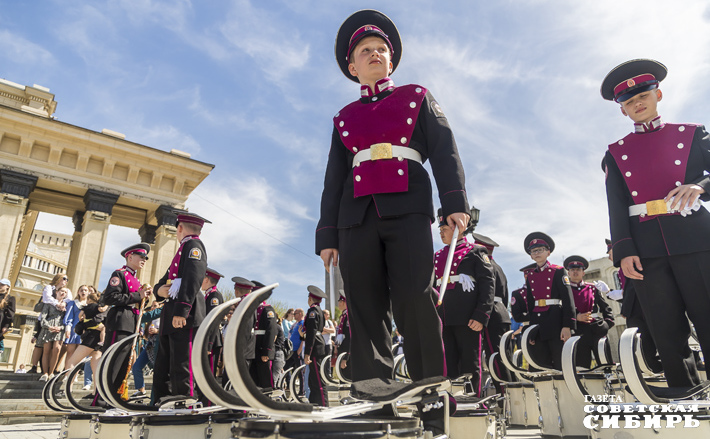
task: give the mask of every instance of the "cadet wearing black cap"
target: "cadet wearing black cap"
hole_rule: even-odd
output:
[[[390,74],[396,69],[403,52],[398,29],[387,16],[373,9],[353,13],[341,26],[336,39],[335,54],[341,70],[348,79],[360,83],[359,99],[339,111],[333,119],[334,127],[321,201],[321,215],[316,232],[316,250],[327,268],[331,261],[338,265],[338,255],[348,302],[352,339],[353,379],[357,381],[373,378],[393,379],[393,363],[390,332],[392,310],[398,329],[406,340],[404,350],[410,375],[414,380],[442,375],[445,367],[438,319],[432,297],[433,243],[430,229],[434,211],[429,177],[422,163],[430,161],[447,223],[464,230],[468,221],[468,207],[463,170],[452,133],[444,113],[427,89],[418,85],[395,86]],[[439,417],[439,412],[429,412],[426,416]]]
[[[447,377],[456,378],[463,374],[472,374],[471,381],[475,395],[480,396],[482,373],[481,355],[482,333],[489,320],[493,308],[495,284],[493,266],[484,247],[472,244],[466,240],[465,235],[460,235],[454,251],[453,263],[450,269],[449,280],[442,303],[437,309],[443,325],[443,338],[447,369]],[[439,208],[439,226],[441,239],[446,246],[434,254],[434,270],[437,289],[441,284],[454,230],[446,224]]]
[[[332,366],[335,368],[337,357],[344,352],[350,352],[350,327],[348,317],[348,313],[346,296],[344,290],[339,290],[338,308],[341,312],[339,323],[336,329],[335,348],[332,359]],[[346,379],[351,380],[351,373],[349,367],[349,359],[344,357],[341,364],[337,365],[338,374]]]
[[[222,294],[217,288],[218,281],[225,276],[215,270],[208,267],[201,288],[204,292],[205,298],[206,314],[208,314],[215,308],[225,302]],[[223,345],[220,331],[216,328],[213,334],[209,337],[209,341],[207,347],[209,354],[208,353],[213,374],[216,374]]]
[[[250,373],[258,387],[267,388],[274,387],[272,366],[275,356],[275,343],[278,332],[278,325],[276,313],[273,307],[264,301],[257,309],[255,315],[254,336],[255,334],[254,357],[251,364]],[[252,280],[256,289],[266,286],[258,281]]]
[[[589,266],[588,261],[583,257],[575,255],[565,259],[564,266],[569,275],[576,311],[577,328],[575,334],[580,336],[576,356],[576,365],[588,368],[590,367],[593,353],[598,365],[602,363],[598,355],[597,342],[605,336],[610,328],[614,326],[614,318],[611,308],[606,301],[602,292],[594,284],[584,281],[584,272]]]
[[[571,335],[571,330],[576,329],[575,311],[570,282],[565,269],[561,266],[551,264],[547,259],[556,246],[551,237],[541,232],[532,232],[524,240],[524,249],[536,263],[536,267],[526,272],[527,305],[531,324],[537,324],[539,329],[535,343],[537,347],[536,352],[545,366],[550,366],[555,369],[561,370],[561,355],[563,344]]]
[[[113,272],[106,288],[101,296],[100,304],[111,306],[104,321],[106,329],[103,349],[104,353],[113,344],[135,333],[138,321],[139,307],[142,300],[150,296],[152,292],[152,288],[142,288],[140,280],[135,277],[137,271],[143,268],[150,252],[150,245],[145,243],[139,243],[125,249],[120,253],[125,259],[125,265]],[[123,360],[117,359],[116,364],[121,364],[122,366],[111,371],[110,378],[113,383],[112,388],[118,390],[125,376],[129,360],[128,352],[120,354]]]
[[[158,352],[156,356],[153,380],[154,400],[159,404],[165,396],[182,397],[197,397],[190,361],[192,343],[195,331],[205,317],[206,304],[199,291],[207,271],[207,257],[204,245],[199,237],[204,223],[211,223],[198,215],[184,212],[177,215],[177,235],[180,245],[167,271],[153,289],[158,300],[165,300],[160,323],[160,342]]]
[[[505,333],[510,330],[511,326],[510,316],[508,312],[508,293],[507,279],[500,265],[494,260],[493,255],[494,248],[499,246],[499,244],[487,236],[476,233],[471,233],[475,244],[483,246],[487,251],[494,270],[495,280],[495,287],[494,306],[488,323],[484,331],[484,339],[483,346],[487,357],[490,358],[494,353],[499,351],[500,340]],[[508,369],[498,362],[495,363],[496,372],[500,378],[507,382],[511,381],[511,376]],[[501,393],[502,390],[498,381],[493,381],[497,392]]]
[[[325,343],[322,335],[322,331],[325,325],[325,321],[322,310],[320,306],[322,299],[326,298],[326,294],[318,287],[311,285],[307,287],[309,293],[308,298],[309,308],[304,319],[305,336],[304,355],[304,361],[308,366],[309,370],[308,383],[310,391],[309,401],[320,406],[328,407],[328,396],[326,386],[320,371],[320,364],[325,354]]]
[[[702,125],[665,123],[658,114],[657,106],[663,95],[658,87],[668,71],[664,65],[654,60],[640,59],[624,63],[614,68],[603,81],[601,89],[602,98],[620,103],[622,113],[634,121],[634,132],[609,146],[605,156],[607,192],[614,264],[622,268],[625,276],[632,279],[658,349],[669,386],[682,387],[697,384],[699,380],[692,354],[686,342],[691,332],[685,315],[693,322],[706,358],[710,355],[710,278],[705,274],[710,263],[710,212],[700,208],[699,199],[710,200],[710,136]]]

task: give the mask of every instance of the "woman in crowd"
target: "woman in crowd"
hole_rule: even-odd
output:
[[[74,329],[80,320],[79,315],[82,309],[87,303],[87,297],[89,293],[89,289],[87,285],[81,285],[77,291],[77,298],[74,300],[68,303],[63,323],[65,327],[65,336],[64,345],[62,349],[66,355],[66,360],[70,359],[81,342],[81,336],[75,332]]]
[[[64,335],[64,326],[63,322],[65,311],[64,301],[68,294],[69,290],[63,287],[54,290],[52,297],[57,304],[44,303],[42,309],[41,329],[36,343],[43,345],[42,362],[43,375],[40,377],[40,381],[45,381],[54,376],[54,374],[49,375],[56,367]]]
[[[9,279],[1,279],[0,282],[0,356],[4,350],[4,335],[10,328],[13,322],[15,311],[15,297],[10,294],[10,287],[11,287]]]
[[[89,293],[87,296],[86,304],[80,312],[78,318],[74,331],[81,336],[81,343],[75,350],[73,354],[68,360],[66,365],[66,369],[71,368],[87,356],[91,356],[91,369],[95,372],[98,361],[101,355],[101,341],[103,336],[104,328],[102,323],[106,315],[107,306],[99,307],[99,295],[95,293]],[[85,380],[85,391],[87,386]]]
[[[290,308],[286,312],[281,319],[281,325],[284,335],[287,336],[290,334],[290,330],[294,323],[294,309]]]

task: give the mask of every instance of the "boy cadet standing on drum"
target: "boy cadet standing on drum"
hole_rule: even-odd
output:
[[[391,314],[406,341],[404,350],[410,375],[414,380],[444,375],[445,368],[440,326],[433,299],[432,277],[433,267],[433,243],[430,226],[434,218],[431,184],[422,163],[429,159],[433,171],[447,224],[465,231],[469,217],[463,170],[452,133],[444,113],[426,88],[416,85],[396,87],[389,75],[396,69],[402,54],[402,45],[396,26],[388,17],[378,11],[364,10],[351,15],[341,26],[336,39],[336,59],[346,78],[361,84],[359,98],[336,114],[321,203],[321,216],[316,233],[316,250],[326,265],[339,263],[347,297],[352,336],[351,342],[353,379],[357,381],[372,378],[393,379],[393,360],[390,348]],[[443,430],[443,410],[424,413],[425,429],[432,431]]]
[[[204,245],[199,238],[203,225],[209,221],[195,214],[189,213],[182,213],[177,216],[177,235],[180,245],[167,271],[154,288],[155,299],[166,300],[160,320],[160,342],[155,361],[153,384],[155,402],[161,404],[161,398],[168,396],[187,398],[197,397],[190,361],[192,343],[196,329],[205,317],[205,300],[199,292],[207,271],[207,257]]]
[[[705,358],[710,355],[710,279],[707,274],[710,263],[710,212],[700,207],[699,199],[707,201],[710,186],[710,136],[702,125],[665,123],[658,114],[657,106],[663,95],[658,84],[666,77],[667,68],[655,60],[637,59],[622,64],[614,68],[603,81],[601,89],[602,98],[621,104],[621,113],[634,121],[634,132],[609,146],[604,159],[606,167],[606,182],[614,263],[632,281],[658,350],[669,387],[693,386],[699,382],[694,359],[687,342],[690,332],[686,314],[694,324]]]

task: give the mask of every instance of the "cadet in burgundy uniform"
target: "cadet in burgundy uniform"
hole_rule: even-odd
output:
[[[353,380],[393,379],[393,359],[391,351],[391,311],[399,330],[406,340],[404,350],[410,375],[414,380],[443,375],[445,369],[439,320],[436,313],[431,282],[433,245],[430,226],[434,219],[431,184],[422,163],[429,160],[439,192],[439,197],[447,222],[464,230],[468,221],[468,209],[463,170],[451,130],[441,108],[427,89],[418,85],[396,86],[389,76],[398,65],[403,50],[396,26],[382,12],[364,10],[351,15],[341,26],[336,39],[336,58],[345,76],[361,84],[359,99],[343,108],[334,117],[334,127],[321,202],[321,215],[316,232],[316,249],[327,268],[331,261],[339,264],[347,297],[352,336],[351,340]],[[428,412],[425,417],[438,418],[439,413]]]
[[[204,292],[205,302],[205,314],[209,314],[213,309],[225,302],[223,296],[219,290],[218,292],[217,285],[220,279],[225,276],[215,270],[208,267],[201,288]],[[210,363],[214,375],[216,374],[223,347],[221,333],[217,328],[210,337],[207,348],[209,352]]]
[[[100,304],[111,306],[104,321],[106,330],[103,348],[103,353],[113,344],[135,333],[137,328],[140,303],[152,294],[152,289],[148,288],[142,289],[140,280],[135,277],[137,270],[142,269],[150,251],[150,244],[139,243],[125,249],[120,253],[126,260],[126,264],[121,268],[113,272],[108,284],[100,298]],[[123,360],[117,359],[117,363],[123,366],[110,371],[111,388],[117,391],[126,375],[129,360],[128,349],[122,354]]]
[[[196,214],[182,213],[177,216],[177,237],[180,243],[178,250],[166,273],[155,286],[154,293],[158,300],[165,300],[160,322],[160,345],[155,361],[153,384],[154,399],[158,404],[165,396],[180,397],[197,397],[194,379],[190,361],[192,343],[196,329],[204,319],[206,307],[200,289],[207,272],[207,257],[204,245],[199,237],[204,224],[210,222]]]
[[[336,329],[335,343],[335,348],[332,359],[332,366],[336,366],[337,357],[344,352],[350,352],[350,327],[349,322],[346,296],[344,290],[339,290],[338,308],[340,309],[341,313],[338,325]],[[337,365],[338,375],[347,379],[351,379],[350,363],[348,356],[344,356],[341,364]]]
[[[505,333],[511,329],[511,323],[510,316],[508,312],[508,292],[507,279],[502,269],[494,259],[492,254],[495,247],[500,246],[495,241],[483,234],[471,233],[475,244],[483,246],[487,251],[494,270],[495,280],[495,287],[494,306],[488,323],[484,331],[484,337],[483,346],[488,359],[495,353],[499,351],[500,340]],[[494,365],[497,375],[505,381],[511,381],[511,376],[509,371],[501,362],[496,361]],[[494,384],[498,393],[502,392],[499,381],[495,381]]]
[[[569,275],[576,311],[577,328],[575,334],[581,337],[577,346],[576,365],[591,368],[592,353],[597,361],[597,365],[601,364],[598,354],[597,344],[600,339],[605,336],[610,328],[614,326],[614,318],[611,308],[606,301],[602,292],[595,284],[583,281],[584,273],[589,265],[588,261],[580,256],[574,255],[565,259],[564,266]]]
[[[304,355],[304,361],[308,366],[309,370],[308,379],[308,383],[310,391],[309,401],[314,404],[326,407],[328,406],[328,396],[326,387],[320,370],[320,366],[325,354],[325,343],[322,335],[322,331],[325,325],[325,321],[320,304],[322,300],[326,295],[321,289],[312,285],[307,288],[309,293],[308,300],[309,307],[304,319],[305,336]]]
[[[575,311],[570,282],[565,269],[561,266],[551,264],[547,259],[554,249],[555,245],[551,237],[541,232],[533,232],[524,239],[524,247],[526,251],[536,263],[536,267],[526,272],[527,305],[531,324],[538,324],[538,332],[535,342],[535,351],[543,365],[561,370],[561,357],[562,347],[565,341],[571,337],[571,330],[576,329]]]
[[[604,159],[607,169],[606,181],[614,264],[622,268],[626,277],[632,279],[642,308],[657,347],[669,387],[682,387],[697,384],[699,380],[693,356],[686,342],[690,333],[686,313],[693,323],[706,359],[710,354],[710,279],[706,274],[710,263],[710,212],[701,208],[698,199],[708,201],[710,186],[710,136],[702,125],[665,123],[658,114],[657,105],[663,96],[658,87],[667,74],[666,66],[654,60],[633,60],[615,67],[604,80],[601,88],[602,98],[620,103],[622,112],[635,122],[634,132],[610,145]]]
[[[519,330],[514,333],[516,345],[520,348],[521,346],[522,334],[529,326],[529,322],[530,318],[528,313],[527,300],[527,290],[524,286],[511,292],[510,303],[510,308],[512,319],[521,324]],[[536,267],[537,263],[532,263],[518,270],[523,273],[525,279],[527,277],[527,273]]]
[[[641,338],[641,349],[646,363],[653,372],[657,373],[661,373],[663,369],[657,350],[656,346],[640,305],[636,297],[636,290],[632,281],[625,278],[621,267],[617,273],[619,281],[621,293],[621,309],[620,314],[626,318],[626,324],[627,328],[637,327]],[[605,239],[607,246],[607,253],[609,258],[613,263],[613,253],[611,240]],[[611,291],[607,297],[611,297]]]
[[[275,343],[278,333],[278,320],[274,308],[264,301],[257,309],[255,319],[254,332],[255,336],[254,355],[250,369],[252,377],[258,386],[264,388],[274,388],[272,365],[275,357]],[[264,287],[264,284],[255,280],[251,280],[257,289]]]
[[[493,268],[485,248],[468,242],[465,237],[460,235],[456,245],[449,275],[449,281],[443,298],[437,310],[443,324],[443,338],[447,370],[447,377],[456,378],[463,374],[472,374],[471,381],[476,395],[480,395],[482,372],[481,367],[482,333],[493,309],[495,284]],[[445,222],[439,209],[440,235],[445,247],[434,254],[434,269],[437,288],[440,288],[449,252],[449,245],[453,236],[453,230]]]

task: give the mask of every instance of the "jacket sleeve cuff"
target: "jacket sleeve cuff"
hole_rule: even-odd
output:
[[[473,314],[472,319],[477,321],[483,324],[484,328],[488,324],[490,317],[490,315],[485,313],[485,312],[479,310],[475,310]]]
[[[614,267],[620,267],[621,260],[629,256],[638,256],[638,252],[636,248],[632,238],[628,237],[615,242],[612,247],[613,251],[614,261]]]
[[[469,214],[470,211],[465,190],[453,190],[440,195],[440,199],[443,213],[445,218],[454,213],[460,212]]]
[[[180,317],[186,318],[187,319],[190,313],[192,305],[184,302],[176,302],[174,306],[174,315]]]
[[[338,249],[338,231],[337,227],[333,226],[323,226],[316,230],[316,254],[319,255],[322,250],[330,248]]]

